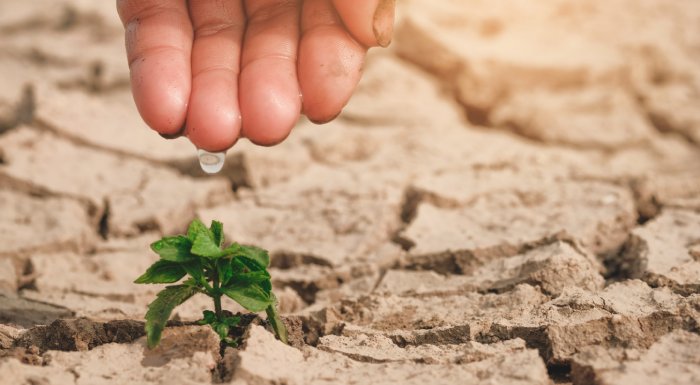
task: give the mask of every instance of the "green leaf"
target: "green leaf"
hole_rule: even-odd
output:
[[[157,294],[157,298],[149,304],[147,313],[145,317],[146,321],[145,329],[147,334],[147,339],[149,348],[153,348],[159,343],[162,332],[174,308],[188,299],[198,291],[194,287],[182,285],[167,287]]]
[[[211,233],[209,229],[198,219],[194,219],[190,224],[188,228],[187,235],[187,237],[190,241],[194,242],[197,235],[201,233]]]
[[[242,254],[243,252],[243,246],[235,242],[233,242],[227,247],[223,249],[224,255],[229,256],[235,257]]]
[[[221,340],[226,340],[228,336],[230,330],[229,325],[228,325],[224,323],[218,323],[218,322],[214,325],[212,325],[215,331],[219,336]]]
[[[243,251],[245,253],[241,255],[242,258],[247,259],[254,262],[263,268],[267,268],[270,264],[270,260],[269,255],[267,251],[261,248],[253,246],[243,246]]]
[[[217,268],[219,276],[219,281],[221,286],[225,286],[230,280],[234,273],[232,260],[228,258],[221,258],[217,260]]]
[[[276,298],[272,294],[273,303],[266,308],[266,312],[268,321],[271,325],[277,336],[283,343],[288,344],[288,336],[287,332],[286,327],[280,317],[276,307],[277,303]]]
[[[195,280],[195,279],[191,277],[185,280],[186,281],[181,282],[181,284],[192,287],[196,289],[197,289],[202,287],[201,283]]]
[[[270,274],[266,271],[252,271],[247,273],[241,273],[233,274],[232,278],[232,282],[238,284],[244,284],[248,285],[253,284],[259,284],[270,281]]]
[[[210,230],[213,235],[214,242],[215,242],[218,247],[222,246],[224,242],[223,225],[221,222],[213,220],[210,226]]]
[[[201,232],[195,236],[195,239],[191,251],[192,253],[203,257],[212,258],[217,258],[225,254],[222,251],[219,246],[217,246],[212,235],[207,228],[207,232]]]
[[[268,252],[264,249],[253,246],[245,246],[235,243],[233,243],[225,249],[223,251],[225,255],[230,255],[241,260],[242,262],[252,270],[264,270],[269,266],[270,260]]]
[[[232,316],[230,317],[225,317],[223,321],[221,321],[231,327],[238,325],[241,319],[239,316]]]
[[[209,310],[204,310],[203,313],[203,319],[199,321],[200,326],[201,325],[212,324],[217,321],[216,320],[216,316],[214,312]]]
[[[172,237],[166,237],[151,244],[151,249],[159,255],[162,259],[175,262],[183,262],[191,260],[195,258],[190,252],[192,245],[192,241],[183,236],[176,236]]]
[[[251,312],[259,312],[266,309],[272,302],[270,292],[265,290],[257,284],[239,284],[235,282],[232,284],[222,288],[222,292],[229,297]]]
[[[244,261],[240,258],[235,258],[235,257],[230,259],[230,261],[232,268],[233,273],[241,273],[252,270],[243,262]],[[259,265],[255,264],[254,266],[255,268]]]
[[[260,282],[259,284],[261,287],[262,288],[273,296],[271,280],[268,279],[268,280]]]
[[[196,259],[191,261],[181,264],[182,268],[200,285],[201,280],[203,277],[203,271],[202,262],[198,259]]]
[[[186,273],[185,269],[183,268],[181,264],[161,259],[149,267],[146,272],[134,281],[134,283],[141,284],[168,283],[174,283],[181,279]]]

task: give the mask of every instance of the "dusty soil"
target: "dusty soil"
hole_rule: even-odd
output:
[[[321,127],[302,121],[284,144],[267,149],[240,142],[229,154],[222,174],[206,178],[198,169],[192,146],[185,140],[165,141],[143,125],[131,101],[121,28],[111,2],[80,0],[0,1],[0,384],[187,384],[220,382],[238,384],[466,384],[581,384],[700,383],[700,4],[695,0],[625,0],[401,1],[392,49],[371,52],[360,88],[340,118]],[[180,232],[193,217],[223,220],[228,238],[265,247],[273,252],[273,282],[294,337],[294,346],[282,345],[257,321],[243,331],[244,345],[221,355],[216,334],[192,323],[209,304],[201,297],[179,308],[158,349],[145,349],[141,319],[157,288],[130,283],[156,258],[146,246],[162,234]]]

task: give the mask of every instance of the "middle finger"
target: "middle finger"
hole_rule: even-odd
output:
[[[285,139],[300,116],[301,106],[300,90],[297,78],[297,52],[299,37],[299,25],[300,1],[276,0],[245,0],[248,23],[243,45],[239,94],[243,122],[242,127],[243,135],[255,143],[263,145],[273,145]]]

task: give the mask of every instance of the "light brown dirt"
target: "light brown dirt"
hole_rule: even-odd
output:
[[[198,168],[193,147],[184,139],[165,141],[139,119],[130,94],[122,31],[112,2],[85,0],[0,1],[0,384],[391,384],[619,384],[699,382],[700,290],[700,35],[700,4],[694,0],[625,0],[399,1],[394,43],[388,50],[370,52],[358,91],[336,121],[319,127],[302,120],[282,145],[262,149],[242,140],[229,153],[221,175],[206,178]],[[223,220],[227,238],[271,250],[273,284],[292,334],[293,346],[282,345],[256,321],[243,331],[243,345],[221,355],[216,334],[193,324],[210,302],[200,296],[177,308],[159,349],[146,349],[141,320],[158,287],[133,285],[133,280],[157,258],[147,246],[162,235],[180,232],[192,218]],[[242,309],[228,300],[223,307],[235,312]]]

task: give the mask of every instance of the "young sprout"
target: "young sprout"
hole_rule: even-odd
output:
[[[268,321],[280,340],[287,344],[287,331],[277,312],[277,301],[272,291],[270,276],[267,270],[269,263],[269,256],[266,250],[252,246],[244,246],[233,242],[224,248],[223,224],[213,220],[209,229],[200,221],[195,219],[189,226],[186,236],[181,235],[162,238],[151,245],[151,249],[159,255],[160,259],[147,269],[145,273],[134,281],[139,284],[168,284],[175,283],[187,276],[185,280],[176,285],[168,286],[157,294],[157,298],[149,304],[145,319],[148,345],[151,349],[158,344],[163,330],[174,308],[198,293],[204,294],[212,298],[215,310],[205,310],[199,324],[209,324],[224,343],[234,347],[237,342],[229,336],[229,330],[238,324],[240,317],[225,315],[220,304],[222,296],[229,297],[251,312],[266,311]]]

